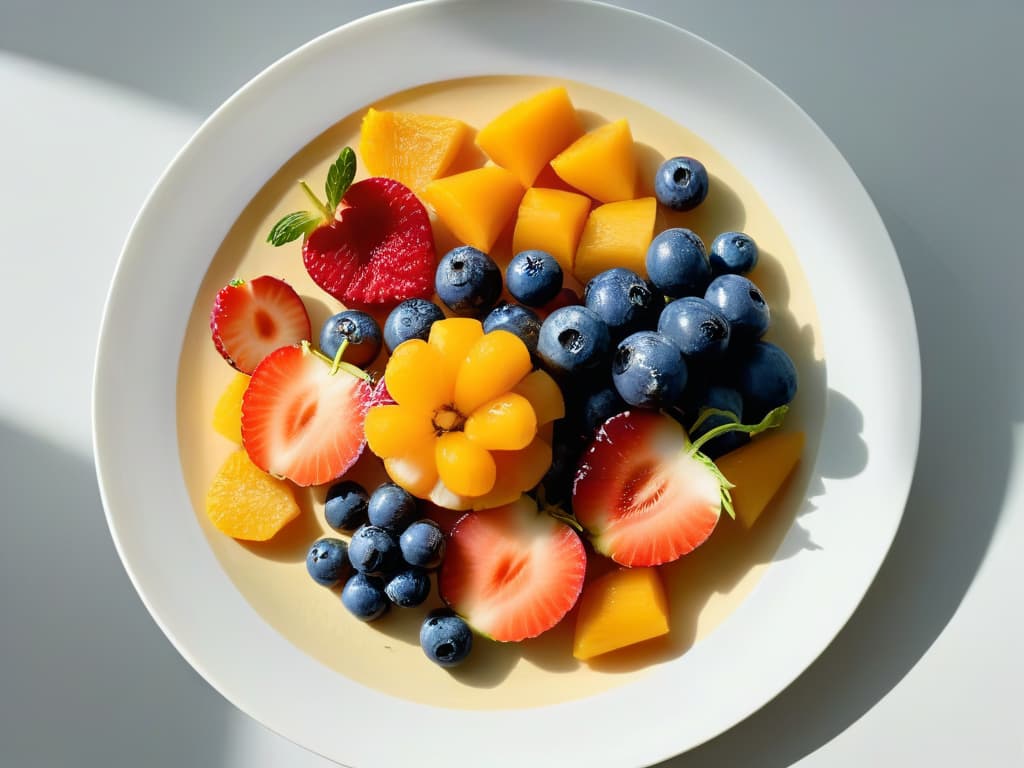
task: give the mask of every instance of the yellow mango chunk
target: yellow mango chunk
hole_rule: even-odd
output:
[[[459,241],[484,251],[489,251],[506,225],[510,222],[516,212],[524,193],[524,188],[511,172],[496,166],[488,166],[433,181],[424,190],[423,197],[434,209],[438,217]]]
[[[537,425],[542,426],[565,416],[565,403],[560,387],[550,375],[545,371],[538,369],[526,375],[512,391],[524,397],[530,404],[535,412]]]
[[[220,434],[238,444],[242,444],[241,429],[241,404],[244,393],[248,386],[250,376],[237,372],[219,398],[215,407],[212,423],[215,430]]]
[[[586,196],[560,190],[535,187],[526,191],[519,206],[513,237],[513,253],[535,249],[548,252],[554,257],[566,274],[572,274],[576,252],[591,206],[591,201]]]
[[[393,111],[381,111],[371,108],[364,117],[361,128],[359,152],[363,165],[371,176],[382,176],[398,180],[420,195],[429,182],[444,175],[471,136],[471,129],[463,122],[452,118]]]
[[[606,203],[632,199],[636,196],[637,180],[637,165],[632,134],[627,120],[621,119],[598,128],[584,135],[553,159],[550,164],[561,179],[602,203]]]
[[[803,452],[806,436],[801,432],[768,432],[757,437],[749,443],[719,458],[716,463],[721,472],[735,487],[730,490],[737,518],[747,527],[752,526],[756,521],[797,465]]]
[[[560,86],[546,90],[518,103],[496,118],[477,134],[476,143],[496,164],[511,171],[516,176],[523,187],[530,187],[545,166],[559,153],[583,134],[583,129],[575,109],[565,88]]]
[[[233,538],[252,541],[264,541],[271,538],[301,513],[295,499],[291,485],[264,472],[252,462],[243,448],[230,455],[215,476],[206,498],[206,512],[213,525],[221,532]]]
[[[526,346],[518,337],[507,331],[496,330],[481,336],[468,351],[456,378],[454,392],[455,405],[463,415],[472,414],[480,406],[514,388],[532,370],[532,362]]]
[[[537,434],[537,418],[529,401],[524,397],[512,392],[508,392],[477,408],[467,419],[464,426],[464,433],[472,441],[488,451],[518,451],[527,447]]]
[[[437,439],[435,445],[435,458],[438,474],[443,484],[455,494],[468,497],[481,496],[492,490],[496,480],[496,466],[494,460],[489,452],[472,441],[462,432],[448,432]]]
[[[655,568],[624,568],[612,572],[592,582],[585,587],[580,599],[572,655],[579,660],[587,660],[599,655],[669,633],[668,606],[665,591]]]
[[[637,199],[604,204],[594,209],[589,215],[577,250],[573,272],[583,285],[600,272],[616,267],[624,267],[646,277],[646,252],[653,238],[657,206],[655,197]]]

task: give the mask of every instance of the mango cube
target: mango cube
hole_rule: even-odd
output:
[[[238,444],[242,444],[241,427],[241,406],[243,396],[249,384],[250,376],[237,372],[220,397],[215,407],[213,418],[213,428],[220,434]]]
[[[382,111],[370,108],[364,117],[361,128],[359,152],[363,164],[370,175],[396,179],[420,195],[429,182],[443,175],[459,154],[471,135],[471,129],[463,122],[453,118],[394,111]]]
[[[594,209],[587,219],[576,254],[574,272],[578,280],[584,284],[600,272],[616,267],[624,267],[646,277],[646,252],[653,238],[657,208],[656,198],[651,197],[604,204]]]
[[[554,257],[566,274],[572,274],[576,251],[590,210],[591,202],[586,196],[560,190],[540,188],[531,188],[526,191],[520,204],[513,236],[513,253],[535,249],[548,252]]]
[[[601,202],[606,203],[634,199],[637,187],[637,165],[632,134],[627,120],[621,119],[598,128],[584,135],[553,159],[550,164],[558,176],[573,187]]]
[[[730,490],[736,515],[746,527],[752,526],[756,521],[797,465],[803,452],[805,437],[803,432],[771,432],[759,436],[749,443],[719,458],[716,463],[721,472],[735,487]]]
[[[560,86],[546,90],[515,105],[480,130],[475,143],[498,165],[514,173],[523,187],[530,187],[545,166],[559,153],[583,134],[582,126],[565,88]]]
[[[669,613],[665,590],[655,568],[622,568],[597,579],[585,587],[580,600],[573,649],[574,658],[588,660],[596,656],[646,640],[667,634],[669,630]]]
[[[244,449],[239,449],[229,456],[214,478],[206,498],[206,512],[213,525],[221,532],[238,540],[263,541],[271,538],[301,513],[291,486],[287,481],[272,477],[252,463]]]
[[[501,232],[515,214],[525,191],[511,172],[496,166],[488,166],[432,181],[424,190],[423,197],[434,209],[437,215],[459,241],[486,252],[491,249]]]

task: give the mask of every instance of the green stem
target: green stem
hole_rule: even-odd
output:
[[[737,423],[729,423],[723,424],[708,431],[690,445],[687,451],[691,456],[698,452],[707,442],[723,434],[734,431],[745,432],[752,436],[781,425],[788,410],[788,405],[783,405],[771,411],[756,425],[745,425]]]
[[[342,341],[333,359],[330,371],[330,375],[335,375],[341,366],[343,355],[350,343],[349,339],[345,338]]]
[[[324,216],[327,221],[331,221],[334,217],[334,212],[329,209],[316,195],[308,185],[304,179],[299,182],[301,188],[316,207]]]
[[[312,348],[310,342],[303,340],[302,346],[306,352],[311,353],[327,364],[331,366],[331,375],[336,374],[338,370],[343,370],[352,375],[367,382],[372,382],[373,378],[371,374],[348,362],[340,361],[340,355],[343,353],[345,341],[337,356],[337,360],[328,357],[318,350]]]
[[[712,408],[705,408],[701,410],[697,419],[689,429],[690,433],[696,432],[703,423],[713,416],[722,416],[727,417],[730,423],[738,423],[738,418],[736,414],[730,411]]]

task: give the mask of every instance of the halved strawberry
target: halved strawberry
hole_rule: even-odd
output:
[[[413,297],[428,298],[433,293],[436,256],[432,231],[427,211],[413,192],[398,181],[374,176],[348,187],[335,219],[317,228],[306,238],[303,248],[304,264],[312,279],[327,292],[347,305],[391,305]]]
[[[371,383],[355,374],[356,369],[343,364],[332,374],[332,364],[311,349],[308,344],[279,348],[267,357],[256,367],[243,398],[241,423],[243,444],[254,464],[273,475],[288,478],[299,486],[320,485],[336,479],[350,468],[362,453],[365,443],[363,423],[372,395]]]
[[[210,331],[215,346],[222,357],[243,373],[252,373],[261,360],[275,350],[310,338],[309,314],[295,290],[283,280],[264,275],[253,280],[233,280],[218,291],[210,315]]]
[[[442,597],[476,631],[498,641],[519,641],[539,635],[556,625],[574,606],[582,590],[586,568],[586,554],[580,538],[568,525],[538,511],[532,499],[524,495],[516,502],[496,509],[468,513],[457,522],[450,534],[446,555],[439,577],[439,590]]]
[[[652,566],[672,561],[689,552],[706,540],[716,526],[721,510],[721,488],[719,480],[703,462],[687,453],[688,440],[682,426],[671,418],[658,412],[636,410],[619,414],[606,421],[583,456],[574,483],[572,507],[578,521],[592,536],[594,547],[620,564],[628,566]]]

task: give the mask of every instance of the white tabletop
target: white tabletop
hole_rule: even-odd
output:
[[[1024,764],[1021,705],[1024,694],[1024,456],[1024,355],[1020,353],[1024,243],[1021,233],[1024,118],[1018,54],[1024,7],[1013,0],[963,3],[738,2],[632,1],[621,4],[665,18],[705,37],[751,64],[793,97],[835,141],[875,199],[900,254],[917,314],[924,370],[924,419],[920,460],[907,512],[891,553],[862,606],[826,653],[783,694],[745,722],[664,768],[700,766],[1011,766]],[[227,704],[177,655],[141,607],[117,559],[103,520],[90,453],[89,400],[92,358],[105,291],[123,238],[149,187],[204,116],[243,82],[285,52],[318,33],[392,3],[363,0],[238,0],[166,2],[117,0],[0,0],[0,224],[3,266],[0,324],[8,334],[0,385],[0,495],[5,527],[0,539],[0,764],[15,767],[327,766],[326,762],[274,736]],[[886,376],[865,361],[865,375]]]

